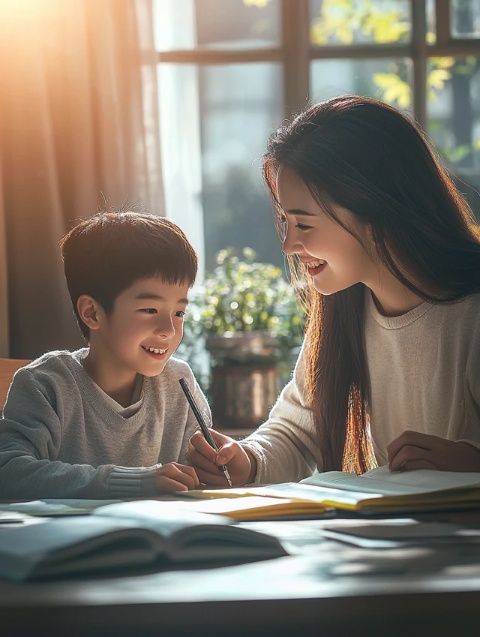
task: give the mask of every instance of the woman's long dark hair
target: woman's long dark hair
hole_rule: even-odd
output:
[[[379,101],[359,96],[341,96],[312,106],[276,131],[270,139],[263,165],[264,177],[277,206],[276,177],[280,166],[289,167],[303,180],[320,206],[335,219],[330,202],[348,209],[370,227],[378,257],[403,284],[422,298],[436,303],[456,301],[480,289],[480,240],[470,209],[444,168],[421,130],[411,121],[393,108]],[[365,290],[361,283],[329,296],[320,295],[309,281],[304,299],[307,310],[307,342],[306,392],[313,410],[325,470],[338,469],[365,471],[372,461],[367,429],[370,386],[366,360],[363,324]],[[297,260],[289,258],[292,276],[305,278],[303,267]]]

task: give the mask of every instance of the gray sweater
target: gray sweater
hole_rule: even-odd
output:
[[[115,498],[154,495],[156,491],[154,481],[156,471],[161,464],[172,462],[186,463],[188,440],[197,428],[195,419],[178,382],[178,378],[185,377],[207,422],[211,420],[209,407],[188,365],[177,359],[171,358],[160,375],[144,379],[136,409],[123,409],[101,390],[88,375],[81,362],[89,350],[83,349],[75,352],[60,351],[47,353],[16,373],[9,391],[0,426],[0,498]]]

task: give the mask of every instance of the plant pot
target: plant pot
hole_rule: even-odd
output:
[[[255,428],[267,419],[270,410],[277,398],[279,387],[279,377],[276,365],[267,366],[243,365],[235,364],[218,366],[212,369],[210,393],[211,397],[213,419],[216,426],[229,429],[233,428],[246,429]]]
[[[271,365],[277,359],[278,345],[278,339],[263,331],[253,331],[249,332],[241,332],[233,333],[227,332],[222,335],[211,335],[206,338],[206,347],[210,354],[215,365],[222,364],[233,364],[237,363],[242,364],[264,363],[266,365]]]
[[[206,345],[212,360],[210,392],[213,418],[216,425],[222,428],[254,428],[266,420],[270,409],[277,398],[279,387],[279,377],[277,365],[278,340],[267,333],[257,331],[208,336]]]

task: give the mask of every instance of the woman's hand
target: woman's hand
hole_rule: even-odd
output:
[[[189,442],[188,456],[198,476],[202,483],[217,486],[226,486],[226,479],[219,465],[227,465],[233,485],[243,485],[254,480],[256,470],[256,463],[254,457],[250,454],[235,440],[214,430],[210,430],[213,437],[219,449],[215,451],[208,443],[200,431],[194,433]]]
[[[389,444],[387,448],[389,467],[391,471],[396,471],[418,469],[430,469],[448,471],[469,472],[480,472],[480,451],[466,442],[452,441],[435,436],[407,430]]]
[[[168,493],[178,491],[186,491],[192,489],[198,488],[200,483],[196,472],[193,467],[180,464],[175,462],[171,462],[163,465],[156,470],[155,481],[156,488],[159,493]]]

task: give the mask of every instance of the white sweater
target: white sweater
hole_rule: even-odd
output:
[[[433,304],[426,302],[401,316],[388,318],[380,314],[368,291],[365,312],[365,332],[367,361],[371,386],[370,424],[374,453],[379,466],[387,462],[386,446],[407,429],[438,436],[451,440],[463,440],[480,448],[480,294],[474,294],[454,304]],[[256,484],[301,480],[317,468],[322,472],[322,454],[316,445],[312,414],[303,397],[304,383],[304,350],[302,350],[291,381],[284,389],[273,408],[267,422],[241,443],[250,449],[257,459]]]

